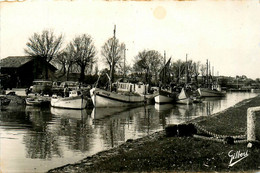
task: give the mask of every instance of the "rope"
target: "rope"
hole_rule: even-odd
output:
[[[227,135],[221,135],[213,133],[207,130],[201,126],[196,123],[193,123],[194,126],[199,130],[205,133],[210,136],[217,138],[217,139],[221,139],[221,138],[223,139],[228,137],[232,137],[234,139],[245,139],[246,137],[246,135],[237,135],[233,136]]]
[[[210,137],[208,137],[200,135],[195,135],[194,133],[193,137],[201,139],[213,141],[218,142],[225,142],[225,139]],[[247,143],[247,140],[234,140],[234,143]]]

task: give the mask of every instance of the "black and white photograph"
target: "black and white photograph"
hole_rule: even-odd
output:
[[[254,0],[0,0],[0,173],[6,173],[125,172],[260,172],[260,0]]]

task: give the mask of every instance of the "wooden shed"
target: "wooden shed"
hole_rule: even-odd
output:
[[[54,66],[38,57],[30,56],[10,56],[6,58],[5,58],[0,61],[0,70],[1,74],[6,74],[10,76],[9,83],[7,86],[11,88],[18,87],[29,87],[35,79],[46,79],[45,74],[47,74],[48,74],[47,79],[52,80],[54,76],[55,71],[57,70]],[[46,69],[49,71],[46,73]]]

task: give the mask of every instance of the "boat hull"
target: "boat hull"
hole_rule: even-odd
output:
[[[198,91],[201,97],[224,97],[225,95],[225,93],[215,90],[213,90],[206,88],[199,88]]]
[[[67,97],[63,98],[61,97],[51,98],[51,106],[54,107],[58,108],[75,109],[82,109],[86,108],[87,103],[86,99],[85,99],[81,96],[76,96],[74,97]]]
[[[111,92],[97,88],[92,88],[90,91],[91,98],[94,106],[97,107],[114,107],[129,106],[144,105],[146,101],[146,97],[144,96],[129,95],[125,95],[117,93]]]
[[[186,92],[184,88],[182,88],[182,89],[179,95],[178,94],[178,98],[176,102],[176,103],[181,104],[192,104],[192,100],[188,94]]]
[[[166,91],[163,91],[161,89],[158,93],[158,94],[159,95],[155,96],[154,100],[155,98],[155,103],[162,104],[168,103],[172,103],[176,101],[176,95],[177,94]]]

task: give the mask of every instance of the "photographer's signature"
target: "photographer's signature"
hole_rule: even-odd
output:
[[[249,156],[248,151],[242,152],[239,150],[240,151],[236,151],[230,150],[232,151],[229,151],[228,155],[230,158],[229,167],[231,167],[235,165],[235,164],[239,162],[245,158]]]

